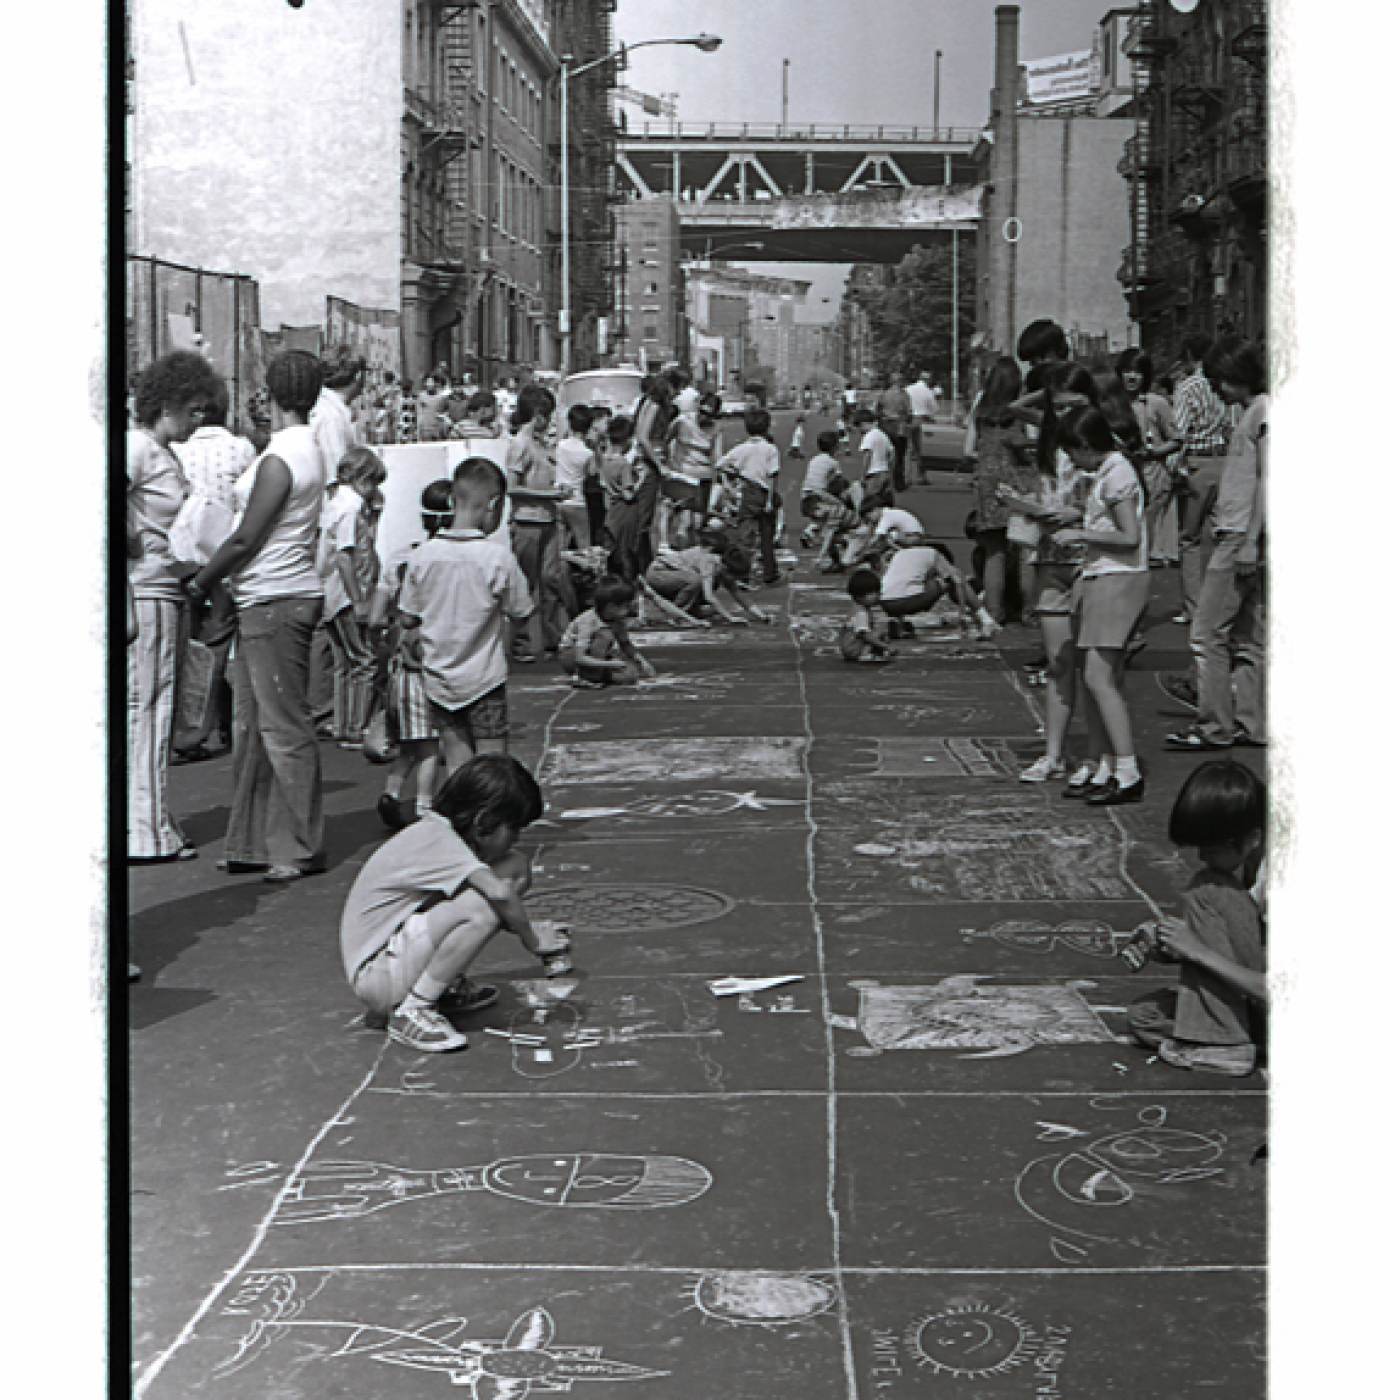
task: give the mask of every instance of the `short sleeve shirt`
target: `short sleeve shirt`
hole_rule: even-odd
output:
[[[356,445],[356,429],[351,409],[333,389],[322,388],[309,418],[309,423],[323,459],[328,480],[336,479],[340,463],[346,452]]]
[[[1247,890],[1227,875],[1204,869],[1189,883],[1183,899],[1183,915],[1189,927],[1211,950],[1250,971],[1264,971],[1263,926],[1259,909]],[[1207,1044],[1237,1044],[1249,1041],[1250,1001],[1243,993],[1226,985],[1201,966],[1183,961],[1174,1032],[1180,1039]]]
[[[356,550],[360,543],[359,525],[364,503],[360,494],[348,486],[341,486],[327,497],[321,516],[321,546],[318,563],[325,589],[325,618],[333,618],[351,603],[335,561],[343,550]]]
[[[1237,563],[1257,563],[1260,555],[1259,543],[1263,528],[1262,446],[1267,433],[1268,397],[1260,394],[1248,405],[1232,433],[1220,483],[1213,524],[1216,530],[1231,532],[1225,539],[1217,541],[1206,566],[1211,569],[1233,569]]]
[[[341,954],[347,978],[352,980],[366,962],[378,954],[411,915],[442,899],[454,897],[464,889],[473,873],[487,868],[459,836],[448,820],[436,812],[430,812],[381,846],[369,858],[352,885],[343,910],[340,930]]]
[[[173,449],[182,466],[192,495],[213,501],[232,512],[236,509],[235,484],[258,454],[249,439],[234,434],[221,425],[199,428],[185,443],[173,445]]]
[[[1148,540],[1144,517],[1145,496],[1138,475],[1129,461],[1117,452],[1108,455],[1091,481],[1084,507],[1084,528],[1091,536],[1085,543],[1085,562],[1082,573],[1086,578],[1118,573],[1135,573],[1148,569]],[[1092,539],[1093,532],[1114,532],[1118,530],[1111,507],[1123,502],[1130,503],[1138,523],[1139,542],[1135,551],[1109,550],[1096,546]]]
[[[511,438],[506,454],[505,469],[510,489],[521,487],[531,490],[552,490],[555,486],[555,463],[548,450],[536,438],[531,427],[527,426]],[[513,502],[513,518],[520,523],[549,523],[557,518],[556,503],[552,501],[518,500]]]
[[[560,638],[559,645],[560,650],[571,648],[586,654],[591,654],[595,641],[602,635],[615,636],[608,624],[601,619],[595,609],[590,608],[582,612],[572,619]]]
[[[732,449],[724,457],[721,464],[730,467],[742,478],[771,492],[781,468],[781,458],[775,445],[763,438],[749,438]]]
[[[877,427],[871,427],[863,437],[860,444],[861,453],[870,452],[870,462],[866,472],[867,476],[891,471],[893,462],[893,443],[884,431]]]
[[[127,514],[130,527],[139,537],[143,553],[130,564],[129,577],[134,597],[179,602],[183,596],[176,573],[168,534],[189,494],[188,483],[178,460],[170,449],[162,446],[147,432],[135,428],[127,433]]]
[[[420,546],[409,560],[399,601],[401,613],[421,619],[423,675],[428,698],[445,708],[458,709],[470,704],[506,682],[508,670],[505,636],[506,618],[524,619],[534,610],[527,581],[509,548],[476,532],[443,531]]]
[[[930,546],[914,546],[897,550],[890,561],[882,581],[881,599],[894,600],[912,596],[922,592],[931,577],[950,580],[956,576],[956,571],[940,552]]]
[[[567,502],[574,505],[584,504],[584,487],[593,458],[592,450],[581,439],[570,437],[560,442],[555,452],[555,485],[568,491]]]
[[[702,483],[713,479],[718,452],[719,435],[717,429],[707,430],[701,427],[695,413],[682,413],[674,425],[674,444],[673,469]]]
[[[874,532],[876,538],[882,538],[895,530],[910,534],[922,534],[924,530],[922,522],[910,512],[896,507],[886,507],[881,513]]]
[[[830,492],[837,479],[842,477],[840,466],[834,458],[825,453],[818,453],[809,462],[801,488],[803,495],[819,492]]]

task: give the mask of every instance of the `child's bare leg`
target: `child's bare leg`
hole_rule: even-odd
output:
[[[438,904],[418,916],[423,922],[423,930],[435,950],[427,966],[415,981],[408,1000],[418,999],[426,1005],[435,1005],[445,991],[476,959],[501,926],[498,915],[484,897],[474,890],[468,890],[454,898]]]
[[[436,792],[439,769],[437,740],[413,741],[410,746],[414,752],[415,769],[414,798],[415,810],[420,814],[430,809]]]
[[[1040,619],[1042,636],[1048,661],[1047,671],[1045,732],[1046,754],[1053,762],[1063,761],[1065,743],[1075,706],[1077,658],[1073,640],[1071,619],[1066,615],[1042,614]]]
[[[440,731],[439,746],[443,778],[449,777],[473,757],[475,749],[471,740],[462,732],[451,726],[446,726]]]

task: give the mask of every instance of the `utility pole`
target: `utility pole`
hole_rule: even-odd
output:
[[[789,96],[789,71],[791,64],[791,59],[786,58],[782,59],[782,85],[781,118],[780,132],[785,132],[788,124]]]
[[[952,287],[951,364],[950,389],[950,409],[955,409],[958,402],[960,389],[959,372],[959,259],[958,230],[955,224],[952,229],[952,251],[951,255]]]
[[[944,52],[939,48],[935,54],[933,92],[933,117],[934,137],[936,141],[940,118],[941,60]]]

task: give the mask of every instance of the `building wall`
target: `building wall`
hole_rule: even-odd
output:
[[[622,322],[619,348],[621,357],[630,363],[658,365],[687,358],[682,276],[679,213],[669,197],[628,201],[616,210],[618,257],[626,270],[620,292]]]
[[[1061,118],[1018,118],[1019,191],[1017,211],[1023,234],[1015,248],[1014,269],[1018,325],[1045,316],[1086,337],[1107,337],[1111,350],[1130,344],[1131,325],[1121,283],[1116,279],[1124,245],[1130,240],[1129,205],[1117,166],[1134,125],[1130,120],[1083,117]]]
[[[131,252],[254,277],[260,284],[262,315],[268,325],[323,323],[327,294],[365,306],[395,310],[400,306],[400,117],[402,108],[400,6],[379,0],[340,0],[296,10],[270,0],[254,3],[190,5],[187,0],[131,0],[135,82],[131,132]]]

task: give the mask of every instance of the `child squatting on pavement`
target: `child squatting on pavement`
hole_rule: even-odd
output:
[[[466,1048],[467,1038],[450,1023],[443,1009],[469,1013],[495,1003],[498,989],[488,985],[472,986],[466,972],[500,928],[508,928],[528,951],[541,959],[547,976],[563,975],[572,969],[566,925],[529,919],[523,898],[530,885],[529,859],[515,848],[522,830],[541,816],[544,806],[536,779],[515,759],[504,754],[479,754],[451,775],[428,813],[389,840],[371,856],[351,887],[341,918],[341,952],[350,987],[366,1009],[366,1025],[388,1029],[389,1038],[420,1052],[443,1052]]]

